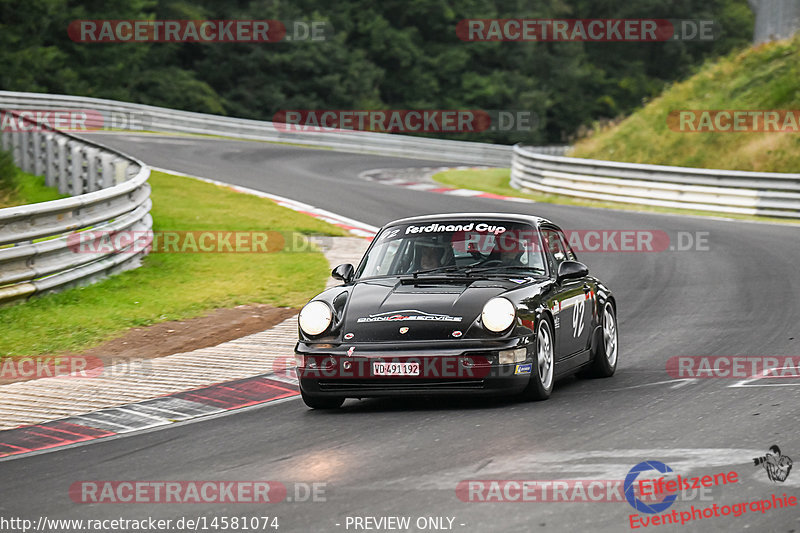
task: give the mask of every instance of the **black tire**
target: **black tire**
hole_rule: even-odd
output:
[[[605,378],[613,376],[617,367],[619,347],[618,346],[618,332],[616,316],[614,308],[610,302],[606,302],[603,307],[603,311],[601,314],[601,325],[600,340],[596,343],[593,350],[592,361],[588,367],[581,371],[580,376],[588,378]],[[610,354],[609,350],[614,350]]]
[[[527,400],[540,401],[548,399],[552,393],[554,381],[554,358],[555,348],[552,324],[544,315],[539,321],[536,335],[535,352],[533,358],[533,367],[529,384],[522,392],[523,398]],[[547,361],[549,353],[549,362]]]
[[[345,400],[343,397],[334,397],[311,395],[306,393],[301,390],[301,395],[304,402],[309,408],[315,409],[328,410],[337,409],[342,406]]]

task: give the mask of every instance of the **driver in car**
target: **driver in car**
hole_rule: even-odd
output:
[[[411,271],[427,270],[436,268],[453,264],[453,261],[447,259],[453,255],[450,248],[447,244],[422,240],[414,244],[414,254],[416,267],[412,267]]]
[[[487,263],[498,264],[504,266],[523,266],[521,258],[525,250],[523,243],[515,236],[510,234],[504,234],[499,236],[489,257]]]
[[[435,268],[441,265],[442,251],[436,247],[432,246],[420,246],[421,250],[419,264],[421,270]]]

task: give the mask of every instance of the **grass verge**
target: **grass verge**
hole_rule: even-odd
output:
[[[681,209],[601,201],[585,200],[562,195],[529,193],[521,191],[510,186],[510,169],[506,168],[449,170],[435,174],[432,178],[439,183],[452,187],[478,190],[500,195],[525,198],[538,202],[565,205],[626,210],[641,212],[663,213],[721,217],[735,219],[768,222],[793,223],[800,224],[795,220],[737,214],[721,213],[690,209]]]
[[[281,251],[268,253],[152,253],[145,258],[143,266],[89,286],[69,290],[0,309],[0,355],[27,356],[85,349],[122,334],[129,328],[170,320],[180,320],[202,315],[210,310],[246,304],[261,303],[277,306],[297,307],[322,290],[328,274],[328,264],[322,253],[314,251],[302,252]],[[294,231],[308,234],[343,235],[343,229],[279,206],[271,201],[191,179],[154,171],[150,178],[154,231],[196,231],[213,230],[236,231],[261,230]]]
[[[45,178],[26,173],[14,166],[11,156],[8,152],[0,151],[0,208],[43,202],[64,198],[65,195],[60,194],[56,188],[45,186]]]
[[[797,86],[800,75],[800,34],[795,39],[768,43],[709,62],[695,75],[668,88],[657,98],[615,126],[605,129],[598,127],[593,135],[577,143],[571,155],[587,158],[693,167],[791,173],[800,171],[800,134],[795,123],[782,132],[760,132],[732,131],[682,131],[677,119],[671,129],[667,119],[672,113],[684,110],[800,110],[800,91]],[[682,130],[692,130],[687,124]]]

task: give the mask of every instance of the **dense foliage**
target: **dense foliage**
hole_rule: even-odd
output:
[[[485,133],[459,137],[498,142],[563,142],[582,125],[627,114],[672,81],[684,78],[706,59],[749,44],[754,20],[745,0],[405,0],[339,0],[227,0],[0,0],[0,85],[1,89],[88,95],[240,117],[269,119],[280,109],[508,109],[533,111],[543,119],[543,127],[533,133]],[[710,42],[602,43],[462,42],[454,29],[463,18],[498,18],[624,18],[715,19],[724,29],[720,39]],[[71,41],[66,31],[71,20],[88,19],[236,19],[327,20],[335,30],[334,38],[321,42],[286,42],[267,44],[182,44],[166,43],[84,44]]]

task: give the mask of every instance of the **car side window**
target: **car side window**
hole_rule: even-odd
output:
[[[392,263],[397,255],[398,250],[402,241],[397,240],[391,242],[386,246],[373,251],[368,257],[364,264],[364,268],[360,269],[358,275],[365,270],[375,270],[380,275],[384,275],[390,272]]]
[[[574,256],[571,249],[569,249],[559,233],[555,230],[546,228],[541,231],[544,238],[544,244],[547,248],[551,269],[554,274],[558,272],[560,264]]]
[[[563,231],[560,230],[557,232],[562,242],[565,254],[567,259],[571,261],[577,261],[576,255],[572,249],[567,238]]]
[[[389,244],[386,248],[384,255],[380,263],[377,267],[378,272],[382,274],[389,272],[393,261],[396,255],[399,248],[400,242],[398,241],[394,241]]]

